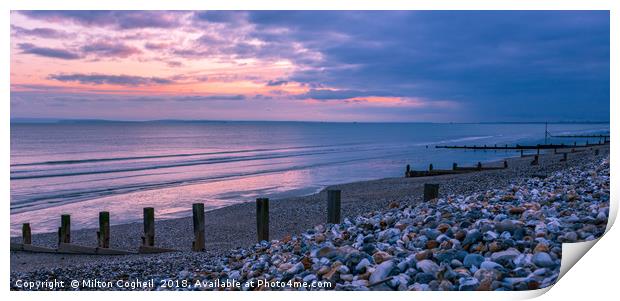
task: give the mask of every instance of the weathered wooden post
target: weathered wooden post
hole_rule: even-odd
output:
[[[504,168],[508,168],[508,164],[506,160],[504,160],[503,165]]]
[[[408,164],[407,163],[406,168],[405,177],[408,177],[410,173],[410,165]]]
[[[567,154],[565,151],[563,154],[562,160],[561,158],[560,162],[564,162],[567,161]]]
[[[144,231],[144,235],[142,239],[143,246],[149,247],[153,247],[155,243],[155,236],[154,213],[154,208],[150,207],[145,207],[147,208],[143,208],[143,217]]]
[[[70,215],[66,214],[62,215],[61,216],[61,226],[58,231],[58,242],[59,244],[66,243],[70,243]]]
[[[457,170],[458,168],[458,167],[457,163],[453,163],[452,168],[453,170]]]
[[[595,149],[594,154],[596,156],[600,155],[599,154],[599,149]]]
[[[192,205],[193,219],[193,226],[194,234],[195,238],[192,244],[192,251],[205,251],[205,224],[204,207],[204,203],[196,203]]]
[[[109,248],[110,233],[110,229],[109,212],[105,211],[101,212],[99,212],[99,231],[97,232],[98,238],[98,247],[101,248]]]
[[[534,155],[534,158],[532,162],[531,161],[531,165],[538,165],[539,163],[539,155]]]
[[[256,201],[257,228],[257,238],[259,242],[265,240],[269,241],[269,198],[257,198]]]
[[[477,168],[478,170],[482,170],[482,166],[481,162],[478,162],[477,164]]]
[[[540,155],[540,144],[537,144],[537,155]]]
[[[424,188],[423,201],[427,201],[438,198],[439,194],[439,184],[424,184]]]
[[[32,243],[31,236],[31,231],[30,224],[28,223],[23,223],[22,228],[22,243],[25,245],[29,245]]]
[[[429,166],[429,171],[433,171],[433,165],[432,162]]]
[[[520,156],[523,157],[523,149],[521,149],[520,152]]]
[[[327,190],[327,203],[328,212],[327,223],[336,224],[340,224],[341,214],[341,190]]]

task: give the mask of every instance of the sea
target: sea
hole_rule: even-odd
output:
[[[52,232],[58,228],[61,214],[71,214],[72,229],[98,227],[98,211],[110,211],[112,225],[142,221],[142,207],[155,207],[156,219],[168,219],[191,215],[191,203],[203,202],[208,210],[254,200],[259,197],[278,199],[313,194],[329,185],[392,177],[403,177],[407,163],[415,170],[426,169],[432,163],[436,169],[451,168],[453,161],[463,166],[520,155],[514,151],[469,151],[434,148],[438,145],[504,145],[545,143],[545,127],[550,135],[581,134],[609,134],[609,123],[554,123],[547,126],[543,123],[339,123],[317,122],[163,121],[136,122],[89,121],[56,121],[52,122],[11,122],[10,210],[11,235],[20,235],[21,223],[30,222],[33,233]],[[548,143],[573,143],[575,139],[547,138]],[[587,139],[576,139],[579,144],[585,143]]]

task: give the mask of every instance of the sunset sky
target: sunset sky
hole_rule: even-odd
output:
[[[388,121],[435,122],[609,120],[610,91],[609,48],[609,13],[605,11],[326,11],[250,11],[227,11],[12,11],[11,19],[11,117],[134,120],[175,119],[351,121]]]

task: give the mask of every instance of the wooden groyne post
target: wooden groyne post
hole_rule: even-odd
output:
[[[109,212],[105,211],[101,212],[99,212],[99,231],[97,232],[98,240],[98,247],[101,248],[109,248],[110,234],[110,216]]]
[[[424,190],[423,199],[424,201],[428,201],[433,199],[438,198],[439,194],[439,184],[424,184]]]
[[[411,170],[411,169],[409,164],[406,165],[406,169],[405,176],[407,177],[409,174]]]
[[[143,209],[143,218],[144,230],[144,234],[142,238],[142,242],[143,246],[149,247],[153,247],[155,243],[155,235],[154,212],[154,207],[147,207]]]
[[[531,160],[531,165],[538,165],[539,163],[539,155],[534,155],[534,158],[532,162]]]
[[[259,242],[265,240],[269,241],[269,198],[257,198],[256,201],[257,230],[257,238]]]
[[[594,151],[594,155],[597,156],[599,155],[599,149],[595,149]]]
[[[58,241],[59,245],[63,243],[70,243],[70,215],[66,214],[62,215],[61,216],[61,225],[58,231]]]
[[[192,205],[193,219],[193,226],[194,234],[195,238],[192,244],[192,251],[205,251],[205,226],[204,203],[196,203]]]
[[[458,164],[457,163],[453,163],[452,166],[452,170],[457,170],[458,166]]]
[[[26,245],[30,245],[32,242],[31,236],[31,232],[30,223],[23,223],[22,228],[22,244]]]
[[[429,171],[433,171],[433,165],[432,162],[429,166]]]
[[[336,224],[340,224],[341,214],[341,190],[328,190],[327,193],[327,223]]]

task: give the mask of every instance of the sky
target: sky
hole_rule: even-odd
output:
[[[196,120],[275,120],[367,122],[602,121],[610,120],[610,24],[608,11],[11,11],[11,118],[41,118],[139,120],[175,119]]]

